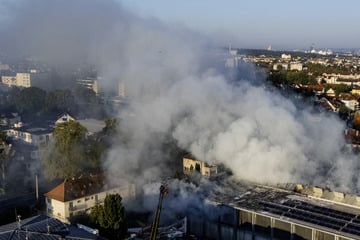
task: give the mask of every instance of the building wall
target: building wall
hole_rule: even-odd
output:
[[[213,165],[207,165],[205,162],[193,159],[186,157],[184,157],[183,160],[183,169],[184,173],[196,172],[197,170],[201,175],[206,176],[213,176],[217,174],[217,166]]]
[[[301,63],[290,63],[290,70],[293,70],[302,71],[303,67],[303,64]]]
[[[48,142],[52,137],[52,133],[37,134],[33,134],[29,132],[22,131],[15,129],[11,129],[7,130],[7,135],[15,139],[18,139],[26,143],[30,144],[34,146],[38,146],[39,144]]]
[[[351,94],[356,94],[360,95],[360,88],[354,88],[351,90]]]
[[[68,222],[67,218],[65,217],[69,214],[68,213],[66,210],[66,204],[63,202],[53,199],[46,198],[46,202],[47,214],[48,216],[56,218],[63,222]]]
[[[2,83],[7,85],[10,86],[15,86],[16,84],[16,77],[14,76],[2,76]]]
[[[275,63],[273,66],[273,70],[278,70],[279,66],[281,66],[281,70],[288,70],[288,66],[290,66],[286,63]]]
[[[206,239],[217,239],[215,240],[228,239],[244,240],[251,239],[270,239],[274,240],[293,239],[327,240],[346,240],[355,239],[350,237],[339,235],[339,232],[329,232],[325,230],[314,228],[310,226],[306,226],[298,222],[294,222],[288,218],[282,218],[268,215],[244,209],[239,209],[222,205],[221,208],[220,214],[226,214],[227,218],[232,218],[237,217],[238,221],[233,222],[229,221],[215,220],[223,218],[220,216],[212,221],[205,217],[201,219],[197,216],[193,217],[189,216],[189,231],[198,235]],[[235,216],[227,216],[232,212]],[[229,211],[229,209],[234,209],[237,211]],[[214,213],[219,211],[213,210]]]
[[[31,87],[30,74],[28,73],[17,73],[16,76],[16,85],[20,87]]]
[[[10,86],[27,87],[31,87],[30,74],[28,73],[16,73],[16,76],[2,76],[2,82],[7,85]]]
[[[356,110],[359,104],[357,100],[341,100],[345,105],[347,107],[352,110]]]
[[[86,79],[78,79],[77,78],[76,83],[79,85],[92,90],[97,94],[99,93],[98,84],[98,80],[93,78],[88,78]]]
[[[125,97],[125,85],[123,81],[120,81],[118,87],[118,96],[123,97]]]

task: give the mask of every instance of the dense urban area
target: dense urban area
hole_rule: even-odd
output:
[[[182,148],[170,137],[161,146],[170,158],[174,159],[162,179],[157,179],[156,192],[152,201],[156,203],[143,212],[137,212],[126,205],[137,204],[143,193],[134,182],[122,181],[120,186],[108,182],[103,166],[104,159],[115,143],[122,142],[123,146],[132,147],[128,142],[129,134],[122,124],[122,110],[131,108],[132,96],[127,94],[127,84],[119,79],[111,87],[112,91],[104,91],[103,84],[104,77],[99,75],[96,68],[88,63],[68,68],[49,65],[31,57],[15,58],[0,54],[0,130],[0,172],[0,224],[8,227],[0,229],[0,239],[11,239],[11,235],[25,236],[29,239],[48,239],[39,237],[48,234],[58,239],[156,239],[157,230],[162,239],[246,239],[239,236],[219,237],[221,226],[211,238],[211,226],[215,222],[227,226],[236,226],[240,220],[244,222],[244,228],[254,232],[254,222],[261,226],[257,231],[270,234],[275,239],[287,239],[287,230],[272,219],[269,226],[261,225],[268,220],[258,214],[265,212],[276,215],[308,222],[300,212],[319,212],[310,218],[324,218],[322,222],[309,222],[325,229],[326,234],[337,233],[336,237],[323,239],[352,239],[360,236],[360,198],[358,192],[340,193],[328,188],[303,185],[299,183],[280,183],[276,186],[238,185],[232,187],[243,194],[241,198],[221,199],[230,192],[222,192],[220,187],[231,173],[227,166],[207,163],[202,159],[196,159],[187,150]],[[311,49],[307,51],[282,51],[254,49],[240,49],[228,47],[210,51],[221,69],[241,82],[245,69],[252,69],[260,86],[271,92],[278,93],[287,98],[300,108],[309,109],[316,122],[318,115],[323,114],[340,119],[343,124],[342,135],[344,139],[343,151],[348,151],[356,155],[360,149],[360,59],[359,52],[349,52]],[[239,215],[233,224],[232,210],[224,209],[226,217],[219,217],[201,225],[201,230],[194,226],[197,222],[184,211],[184,216],[161,216],[162,219],[172,219],[167,228],[160,218],[162,201],[166,202],[167,195],[171,193],[170,181],[180,180],[197,185],[202,185],[202,178],[215,182],[219,186],[208,198],[217,203],[224,201],[222,205],[238,206]],[[299,199],[305,195],[342,203],[342,207],[335,208],[332,214],[322,215],[320,204],[315,209],[309,202]],[[334,220],[326,225],[328,216],[343,216],[342,220]],[[302,233],[296,232],[298,239],[308,239]],[[258,213],[245,212],[244,208],[249,207]],[[346,209],[351,205],[357,206],[356,210]],[[282,189],[271,193],[272,188]],[[287,194],[298,197],[287,198]],[[291,224],[290,233],[295,232]],[[280,231],[271,230],[276,226]],[[313,231],[312,235],[321,234]]]

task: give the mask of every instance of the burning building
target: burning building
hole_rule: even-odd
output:
[[[218,239],[327,239],[339,240],[360,239],[360,209],[358,204],[353,205],[350,200],[355,197],[326,190],[318,190],[321,188],[316,188],[317,191],[308,191],[313,188],[297,188],[301,193],[289,190],[265,186],[234,182],[227,186],[218,186],[207,199],[212,205],[212,210],[207,212],[216,213],[216,216],[203,218],[195,217],[189,218],[189,231],[199,236],[207,238]],[[339,198],[340,195],[344,197]]]
[[[200,173],[201,175],[209,177],[214,176],[218,174],[218,166],[214,165],[211,165],[203,161],[197,160],[193,157],[191,155],[187,155],[183,157],[183,170],[185,174],[196,172]]]

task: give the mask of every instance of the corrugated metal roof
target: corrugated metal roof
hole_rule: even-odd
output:
[[[95,235],[87,232],[83,230],[67,224],[63,223],[59,220],[42,215],[37,216],[26,219],[20,221],[20,228],[18,222],[11,223],[6,225],[0,226],[0,240],[8,240],[29,239],[27,240],[36,239],[42,240],[63,239],[75,239],[90,240],[94,240],[105,239]]]

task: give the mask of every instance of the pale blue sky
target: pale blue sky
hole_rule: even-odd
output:
[[[147,17],[152,16],[169,23],[179,23],[187,25],[191,28],[209,33],[214,33],[218,36],[223,35],[226,41],[227,33],[232,34],[232,38],[228,39],[241,47],[249,47],[266,48],[269,44],[274,48],[308,48],[314,43],[316,48],[360,48],[360,0],[354,0],[301,0],[296,1],[290,0],[206,0],[121,0],[123,6],[140,15]]]

